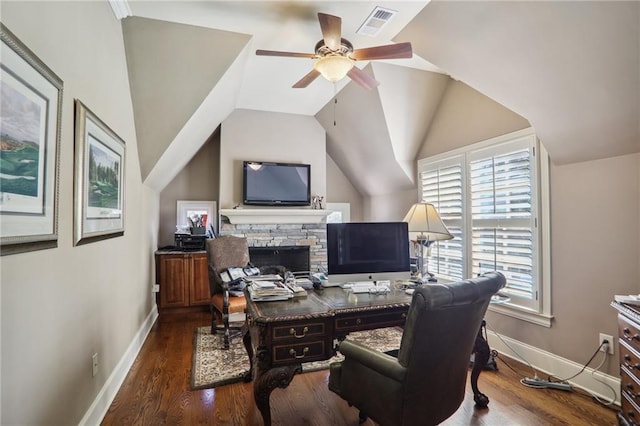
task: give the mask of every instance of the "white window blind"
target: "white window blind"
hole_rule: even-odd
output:
[[[504,291],[511,297],[511,305],[531,311],[541,312],[539,285],[539,241],[537,225],[537,170],[535,157],[536,135],[530,134],[525,137],[519,136],[511,140],[474,145],[465,150],[459,150],[453,155],[444,155],[419,161],[421,200],[434,204],[455,239],[435,243],[428,258],[429,271],[439,277],[452,280],[471,277],[492,270],[500,271],[507,279],[507,286]]]
[[[457,156],[433,165],[433,167],[425,170],[421,173],[421,184],[422,200],[433,203],[450,232],[454,235],[454,239],[435,242],[430,249],[430,254],[427,259],[427,267],[430,272],[442,277],[453,280],[462,279],[464,275],[464,255],[462,241],[463,228],[462,224],[463,212],[462,194],[463,190],[463,156]]]

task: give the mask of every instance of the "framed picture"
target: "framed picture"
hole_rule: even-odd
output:
[[[0,24],[0,123],[0,254],[5,255],[57,247],[58,234],[58,175],[63,83],[46,65],[4,26]]]
[[[215,236],[216,222],[216,201],[188,201],[178,200],[176,211],[176,232],[181,233],[190,233],[192,227],[204,227],[207,233],[211,233],[211,236]]]
[[[74,178],[74,245],[82,244],[124,235],[124,194],[125,142],[82,103],[75,99],[75,155]]]

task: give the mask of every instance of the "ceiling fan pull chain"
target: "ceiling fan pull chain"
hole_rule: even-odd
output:
[[[337,96],[337,83],[335,82],[333,83],[334,89],[334,99],[333,118],[333,122],[334,128],[336,125],[336,117],[337,101],[338,103]]]

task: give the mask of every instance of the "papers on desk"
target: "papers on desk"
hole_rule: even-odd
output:
[[[640,295],[616,295],[615,294],[614,299],[616,302],[626,304],[640,306]]]
[[[287,300],[293,297],[293,292],[285,285],[280,282],[259,280],[257,281],[252,281],[248,286],[248,290],[252,301],[272,301]]]

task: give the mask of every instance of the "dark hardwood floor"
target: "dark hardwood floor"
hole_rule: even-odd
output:
[[[254,404],[251,383],[239,383],[212,389],[193,391],[189,388],[192,357],[192,343],[195,327],[209,325],[210,317],[207,311],[187,314],[162,314],[153,327],[141,351],[103,420],[102,425],[262,425],[262,419]],[[487,409],[475,409],[469,385],[465,399],[458,411],[443,424],[448,426],[467,425],[491,426],[500,425],[616,425],[615,411],[600,405],[583,393],[530,389],[520,384],[520,376],[498,361],[499,371],[482,372],[479,384],[481,391],[488,395],[491,401]],[[358,425],[358,411],[327,389],[328,371],[320,371],[295,376],[288,389],[276,389],[271,396],[272,420],[274,425],[313,425],[317,426]],[[506,360],[525,376],[529,371],[521,364]],[[375,425],[370,419],[364,425]]]

